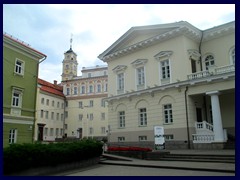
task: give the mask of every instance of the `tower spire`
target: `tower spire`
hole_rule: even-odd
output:
[[[71,33],[70,45],[70,49],[72,49],[72,44],[73,38],[72,40],[73,34]]]

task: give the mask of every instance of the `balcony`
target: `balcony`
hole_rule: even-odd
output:
[[[192,80],[202,78],[211,76],[216,75],[223,74],[231,72],[235,72],[235,65],[226,65],[228,66],[214,67],[209,68],[209,70],[202,71],[198,72],[188,75],[187,76],[188,80]]]

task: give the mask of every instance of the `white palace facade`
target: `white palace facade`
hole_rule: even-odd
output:
[[[205,30],[201,30],[184,21],[180,22],[156,25],[132,27],[115,42],[102,53],[98,57],[103,61],[108,63],[108,96],[106,99],[108,103],[108,117],[110,130],[109,143],[114,144],[133,145],[153,147],[154,143],[154,126],[161,126],[164,128],[165,148],[223,148],[229,139],[235,139],[235,21],[231,22]],[[78,93],[81,93],[81,86],[82,80],[76,79],[64,82],[64,89],[66,93],[68,87],[73,90],[74,86],[78,87]],[[67,97],[69,100],[69,106],[77,106],[78,100],[72,94]],[[101,88],[107,79],[100,79]],[[89,88],[89,84],[85,83],[85,87]],[[96,77],[93,82],[99,82]],[[92,86],[96,87],[96,83]]]

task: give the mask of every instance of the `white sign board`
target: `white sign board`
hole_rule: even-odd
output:
[[[155,147],[158,146],[163,146],[165,142],[164,135],[163,137],[164,133],[164,128],[161,126],[154,126],[154,135],[155,143]]]

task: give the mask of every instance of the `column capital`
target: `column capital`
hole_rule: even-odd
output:
[[[211,95],[209,96],[214,95],[219,95],[221,93],[218,91],[209,91],[211,92],[206,92],[206,95]]]

